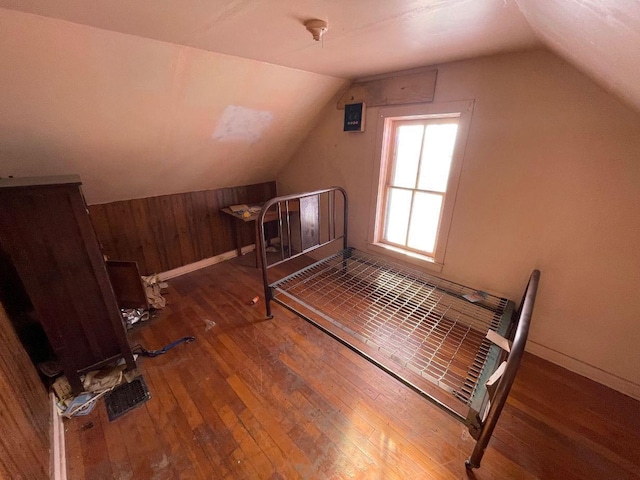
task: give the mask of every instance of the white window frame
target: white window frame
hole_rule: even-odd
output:
[[[378,114],[376,144],[376,157],[372,197],[375,201],[375,207],[372,211],[370,222],[368,248],[375,251],[412,263],[416,263],[441,272],[444,262],[446,249],[462,167],[474,102],[466,101],[402,106],[381,108]],[[458,127],[447,186],[433,254],[429,255],[386,243],[382,240],[386,210],[386,196],[387,178],[391,171],[390,164],[391,141],[394,122],[419,119],[437,119],[440,118],[458,118]]]

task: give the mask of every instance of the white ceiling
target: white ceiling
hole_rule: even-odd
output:
[[[370,75],[507,51],[537,47],[545,45],[590,75],[603,85],[640,108],[640,61],[640,0],[285,0],[121,0],[99,1],[75,0],[0,0],[0,7],[22,11],[115,31],[344,78],[359,78]],[[319,18],[329,21],[329,30],[322,43],[315,42],[303,26],[304,20]]]
[[[516,0],[520,9],[538,36],[546,46],[640,110],[640,0]]]
[[[111,0],[107,1],[79,0],[0,0],[0,6],[120,32],[339,77],[352,78],[539,45],[533,32],[513,0],[224,0]],[[314,42],[302,23],[313,17],[329,21],[329,30],[322,42]]]

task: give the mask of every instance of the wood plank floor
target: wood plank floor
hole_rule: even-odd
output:
[[[65,420],[69,479],[236,479],[350,478],[393,479],[505,478],[614,479],[640,478],[640,403],[616,392],[531,355],[527,355],[480,469],[468,474],[463,465],[474,444],[464,427],[428,402],[329,337],[287,311],[274,305],[274,320],[265,320],[263,301],[252,307],[248,301],[262,290],[258,274],[249,255],[171,280],[166,310],[131,335],[131,341],[154,350],[182,336],[193,335],[197,341],[180,345],[161,357],[140,359],[139,366],[153,396],[148,402],[111,423],[101,402],[89,416]]]

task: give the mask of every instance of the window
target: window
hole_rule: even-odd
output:
[[[453,208],[473,102],[457,102],[452,104],[403,107],[381,109],[379,132],[379,173],[376,193],[377,205],[373,228],[373,248],[384,248],[387,252],[406,255],[412,258],[442,265]]]

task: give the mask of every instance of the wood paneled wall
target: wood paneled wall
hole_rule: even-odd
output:
[[[0,428],[2,433],[0,437],[0,478],[5,479],[44,479],[49,478],[50,448],[50,408],[45,390],[32,363],[17,336],[1,304],[0,305]]]
[[[90,215],[104,252],[110,259],[137,261],[141,274],[146,275],[169,270],[235,249],[235,243],[231,223],[233,219],[219,212],[221,208],[235,204],[263,202],[277,195],[275,181],[258,184],[129,200],[89,206]],[[254,243],[253,224],[241,226],[243,246]]]

